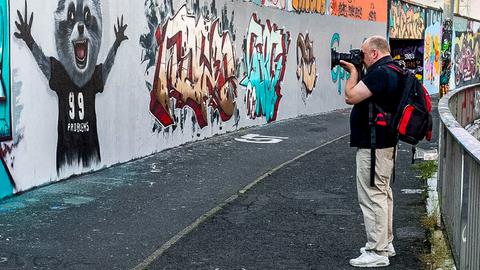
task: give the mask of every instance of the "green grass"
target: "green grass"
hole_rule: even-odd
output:
[[[414,169],[420,173],[420,178],[425,181],[432,177],[437,171],[438,170],[438,166],[436,161],[424,161],[413,165]]]
[[[448,244],[443,236],[441,225],[438,222],[439,209],[437,204],[437,207],[431,215],[425,214],[420,220],[422,227],[426,230],[427,242],[430,247],[428,251],[418,257],[426,270],[434,270],[439,268],[444,269],[452,269],[453,265],[451,257],[450,249]],[[420,176],[420,178],[424,184],[422,186],[423,191],[422,194],[422,199],[427,200],[428,198],[428,185],[426,184],[427,180],[433,177],[438,170],[438,166],[436,161],[423,161],[412,166]]]

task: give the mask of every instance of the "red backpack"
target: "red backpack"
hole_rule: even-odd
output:
[[[395,134],[398,139],[410,144],[415,145],[425,138],[429,141],[432,139],[432,118],[431,113],[432,107],[430,97],[426,89],[413,74],[408,70],[400,67],[393,63],[391,63],[386,66],[392,69],[399,73],[403,87],[401,97],[397,107],[393,114],[385,112],[381,107],[370,101],[369,108],[369,124],[371,128],[371,164],[376,164],[376,156],[375,152],[376,146],[376,138],[375,125],[387,127]],[[370,178],[371,186],[375,186],[374,177],[375,179],[375,166],[371,166],[370,171]],[[395,169],[393,169],[392,181],[394,181],[395,175]],[[394,165],[395,163],[395,154],[396,150],[394,150]]]
[[[399,73],[403,81],[403,86],[401,98],[398,105],[395,113],[389,114],[383,111],[379,106],[375,106],[379,112],[376,116],[375,123],[380,126],[387,126],[397,135],[399,140],[403,141],[412,145],[415,145],[425,138],[429,141],[432,139],[432,118],[431,113],[432,107],[430,97],[427,90],[411,72],[392,63],[386,66],[392,69]]]

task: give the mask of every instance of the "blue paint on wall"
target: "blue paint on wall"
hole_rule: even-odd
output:
[[[350,74],[343,69],[340,65],[337,65],[336,67],[331,70],[332,81],[337,84],[337,88],[339,96],[340,95],[342,94],[342,80],[347,80],[350,76]],[[336,50],[338,53],[338,49],[340,42],[340,36],[338,33],[334,33],[331,40],[331,48]],[[350,48],[351,50],[351,45]]]
[[[10,44],[9,21],[8,4],[8,0],[0,0],[0,19],[1,23],[0,28],[0,48],[1,78],[0,101],[0,140],[7,140],[11,139],[11,123],[10,88]]]
[[[0,0],[0,63],[1,82],[0,97],[0,140],[11,140],[11,109],[10,100],[11,96],[10,85],[10,40],[9,25],[8,0]],[[4,161],[1,159],[0,168],[0,198],[2,198],[12,194],[14,190],[14,183],[6,165]]]

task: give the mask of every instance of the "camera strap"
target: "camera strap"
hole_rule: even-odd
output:
[[[371,155],[370,178],[370,183],[371,187],[375,187],[375,176],[376,154],[376,132],[377,120],[375,112],[375,108],[376,109],[382,112],[384,111],[376,104],[372,100],[369,103],[369,119],[370,133]],[[397,144],[395,144],[393,151],[393,166],[391,179],[392,184],[395,180],[395,168],[396,160]],[[398,135],[396,141],[398,143]],[[379,125],[383,127],[383,124]]]
[[[375,187],[375,175],[376,155],[376,126],[374,118],[374,106],[373,101],[369,102],[369,116],[370,136],[371,151],[370,172],[370,183],[371,187]]]

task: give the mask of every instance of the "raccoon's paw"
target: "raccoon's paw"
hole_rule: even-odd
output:
[[[114,30],[116,38],[115,43],[117,47],[121,45],[120,44],[124,41],[129,39],[128,38],[125,34],[125,31],[128,26],[128,25],[123,23],[123,16],[122,14],[121,19],[117,17],[117,25],[114,25]]]
[[[31,34],[31,29],[33,24],[33,20],[34,16],[32,12],[30,15],[30,18],[28,18],[28,10],[27,3],[25,0],[25,9],[23,17],[21,13],[18,9],[17,12],[18,17],[18,21],[19,22],[15,21],[15,24],[19,32],[15,32],[14,35],[16,38],[24,40],[27,45],[30,49],[34,42],[33,38]]]

